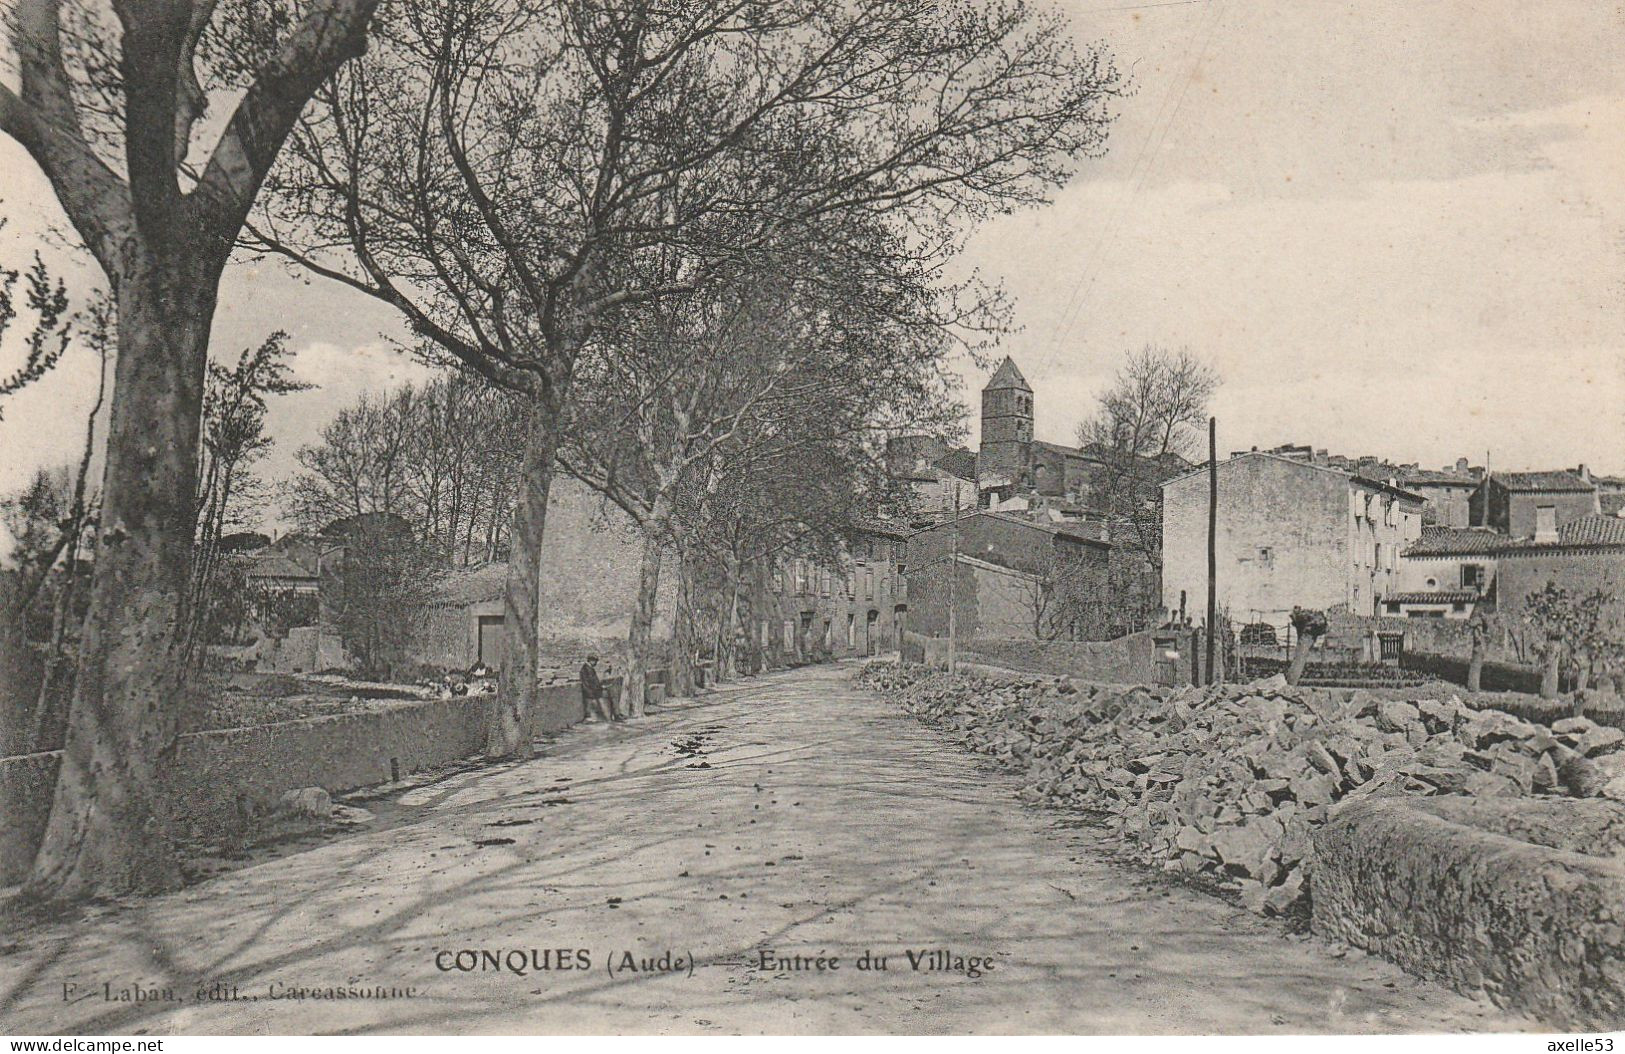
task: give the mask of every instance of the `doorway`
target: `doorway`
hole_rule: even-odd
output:
[[[505,620],[504,615],[496,615],[480,615],[477,619],[477,663],[493,670],[501,666]]]

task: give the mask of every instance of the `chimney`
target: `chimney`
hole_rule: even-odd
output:
[[[1469,460],[1465,457],[1458,457],[1455,464],[1455,470],[1460,473],[1466,474],[1469,469]]]
[[[1592,483],[1592,476],[1587,465],[1582,462],[1574,472],[1588,483]]]

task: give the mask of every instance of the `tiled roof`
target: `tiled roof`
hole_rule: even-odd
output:
[[[1560,544],[1579,545],[1591,544],[1625,545],[1625,519],[1615,516],[1591,515],[1561,525],[1558,530]]]
[[[1040,448],[1060,453],[1067,456],[1082,457],[1095,459],[1095,455],[1076,447],[1039,440],[1035,440],[1032,444],[1035,448]]]
[[[1478,481],[1471,476],[1453,472],[1417,469],[1404,472],[1400,477],[1401,484],[1405,486],[1431,486],[1448,485],[1470,487],[1475,487]]]
[[[458,606],[475,604],[502,598],[505,594],[507,567],[506,562],[491,562],[475,568],[453,570],[442,576],[435,586],[433,602],[440,605]]]
[[[852,529],[858,532],[899,539],[906,538],[910,532],[907,526],[901,522],[878,517],[872,518],[867,517],[854,520],[851,525]]]
[[[1472,603],[1481,599],[1480,594],[1470,590],[1440,590],[1397,593],[1383,597],[1383,603],[1414,604],[1443,604]]]
[[[1469,555],[1490,553],[1506,544],[1508,540],[1507,536],[1488,528],[1458,528],[1438,526],[1424,526],[1421,538],[1403,553],[1406,557],[1419,556]]]
[[[1556,541],[1536,541],[1528,538],[1508,541],[1501,546],[1500,552],[1514,554],[1573,548],[1608,549],[1625,546],[1625,519],[1615,516],[1589,515],[1558,526]]]
[[[1566,471],[1495,473],[1492,478],[1506,490],[1524,492],[1587,492],[1595,489],[1593,485],[1574,473]]]
[[[251,559],[246,572],[249,578],[292,579],[315,579],[317,576],[315,572],[284,556],[277,554],[266,554]]]

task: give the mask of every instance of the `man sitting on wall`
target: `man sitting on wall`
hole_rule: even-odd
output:
[[[596,655],[589,655],[581,668],[579,677],[585,714],[589,718],[596,716],[603,721],[607,722],[617,720],[608,690],[599,679],[597,669],[598,659]]]

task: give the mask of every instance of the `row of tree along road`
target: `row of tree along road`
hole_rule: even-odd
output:
[[[302,3],[187,0],[160,6],[17,0],[8,25],[18,78],[0,91],[0,128],[30,153],[106,282],[111,366],[100,497],[53,808],[28,891],[55,900],[178,886],[164,777],[177,748],[177,716],[220,529],[221,450],[204,445],[210,334],[222,272],[238,249],[275,256],[397,309],[415,337],[404,349],[504,395],[524,429],[515,494],[503,496],[509,541],[505,675],[490,753],[522,757],[537,680],[537,580],[550,482],[558,464],[600,488],[646,532],[646,565],[673,550],[684,567],[703,551],[737,567],[793,537],[820,538],[848,508],[884,497],[877,452],[888,426],[945,419],[955,352],[976,350],[1008,324],[1008,306],[994,287],[948,279],[947,267],[981,219],[1040,203],[1105,143],[1110,105],[1126,88],[1106,52],[1075,47],[1066,21],[1012,5],[977,10],[909,0],[714,0],[607,4],[588,0],[308,0]],[[472,512],[436,494],[436,530],[467,532]],[[69,309],[52,301],[30,306],[51,331]]]

